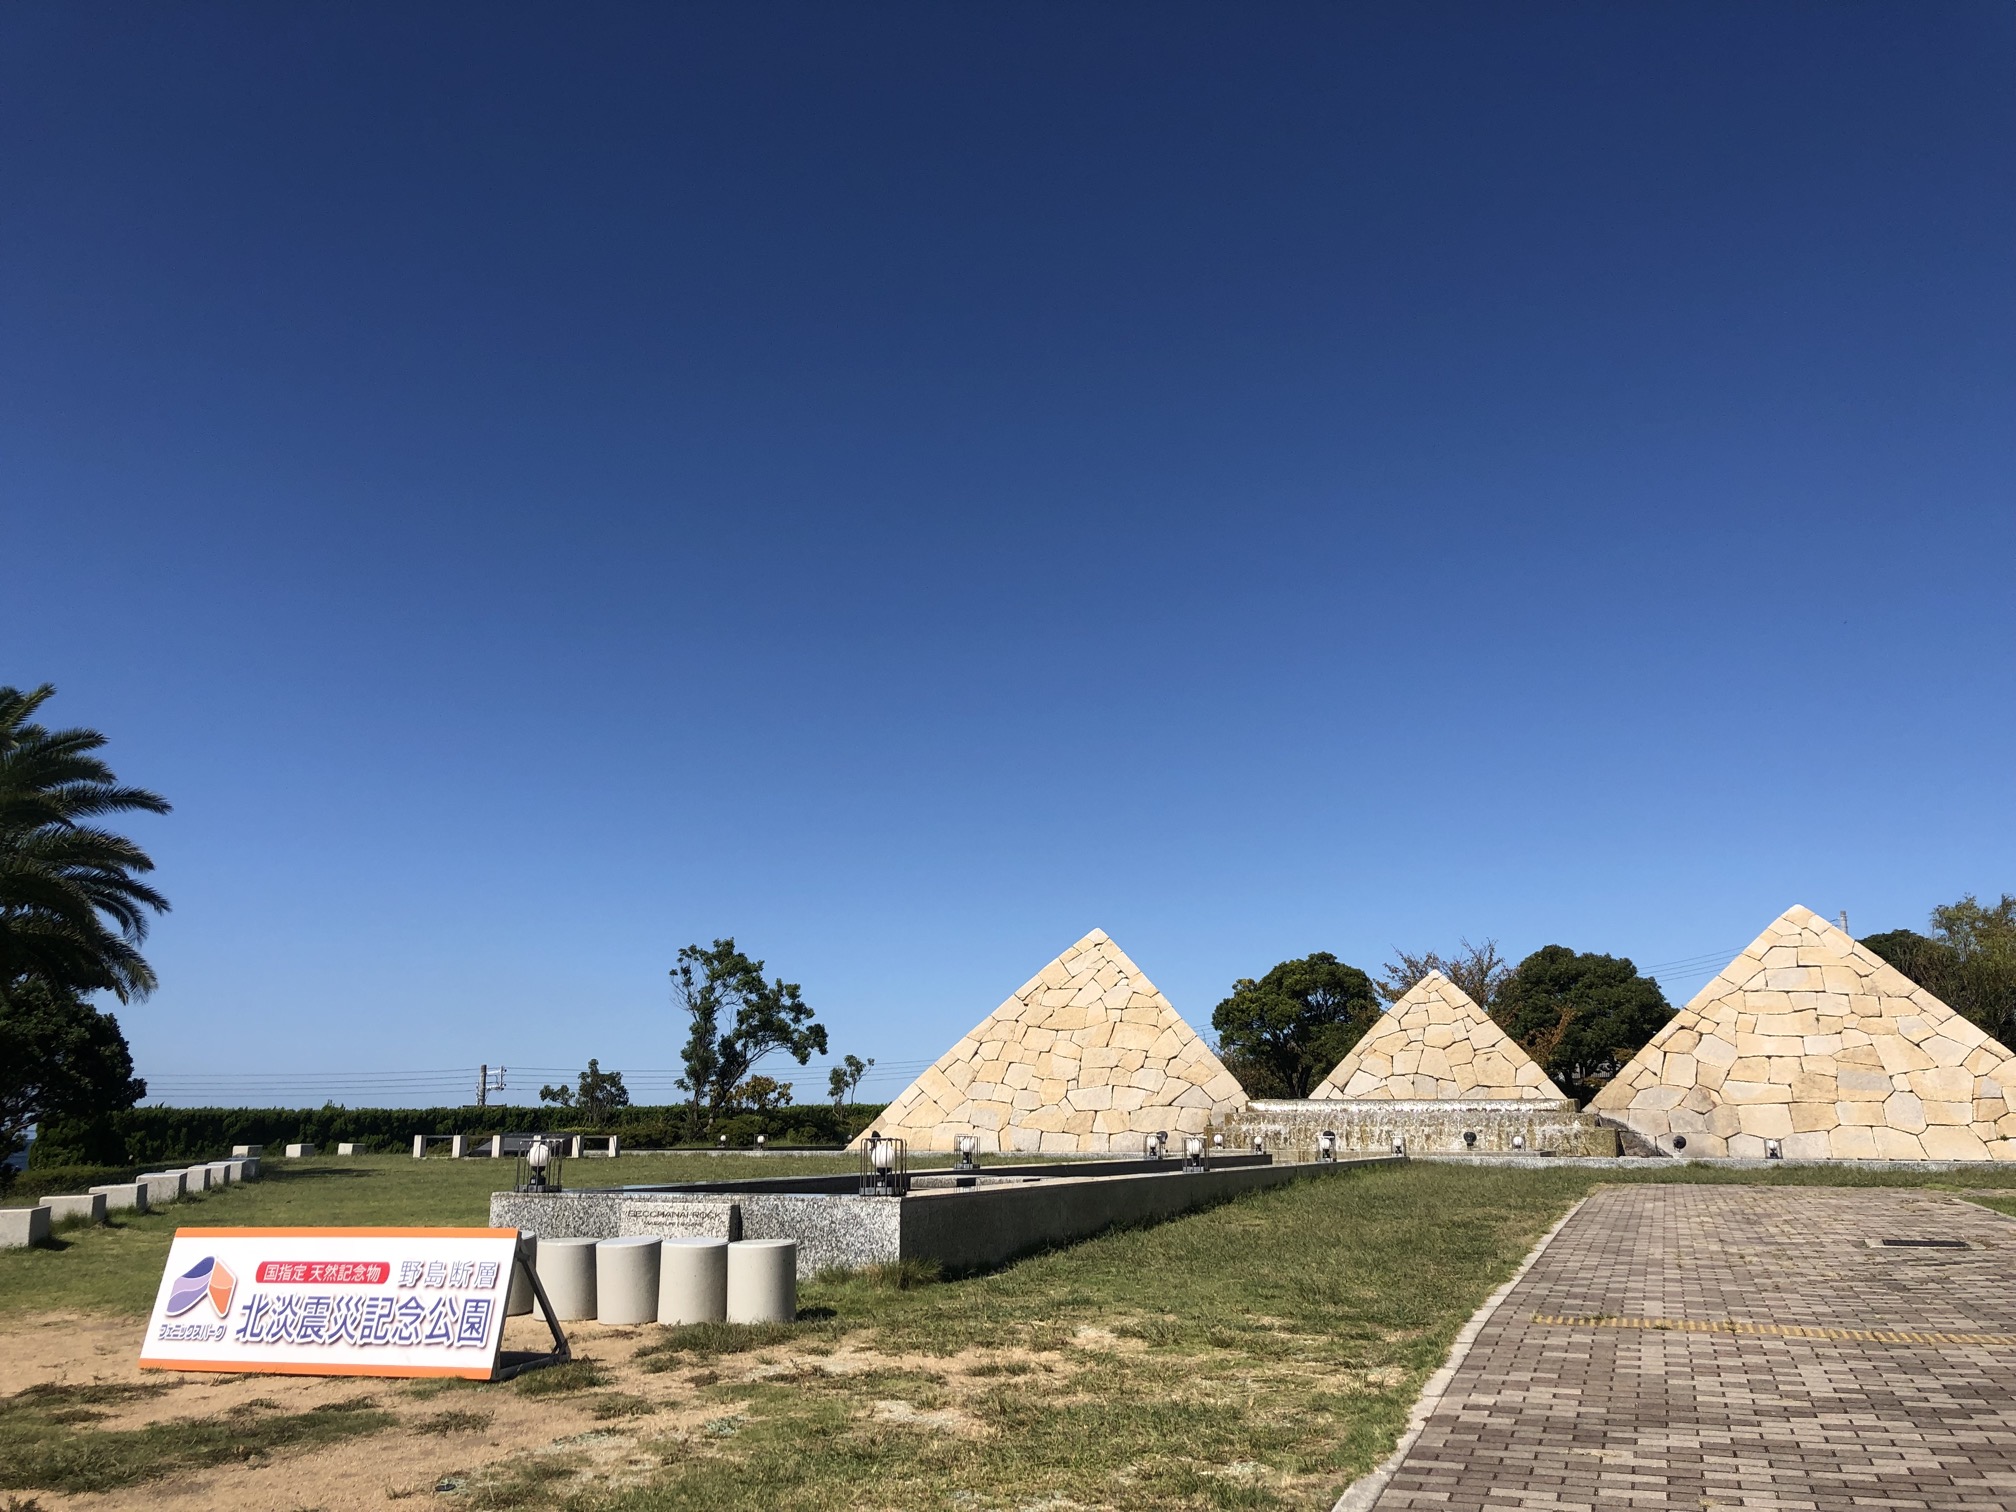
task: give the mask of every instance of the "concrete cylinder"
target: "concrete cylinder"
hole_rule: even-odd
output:
[[[535,1298],[529,1280],[515,1264],[512,1269],[505,1311],[506,1316],[517,1316],[529,1314],[533,1311]],[[538,1235],[521,1233],[518,1243],[525,1262],[536,1269],[538,1248]]]
[[[795,1321],[796,1309],[797,1240],[791,1239],[756,1239],[730,1243],[727,1258],[726,1321],[742,1323]]]
[[[597,1313],[595,1252],[598,1241],[592,1238],[545,1238],[539,1246],[536,1260],[537,1274],[558,1321],[577,1321],[595,1318]]]
[[[664,1239],[661,1250],[657,1322],[668,1325],[724,1321],[727,1316],[728,1264],[729,1241],[718,1238],[681,1237]]]
[[[653,1235],[600,1240],[596,1248],[596,1321],[611,1325],[654,1322],[657,1316],[660,1275],[660,1240]]]

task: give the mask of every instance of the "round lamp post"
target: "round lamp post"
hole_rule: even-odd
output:
[[[1337,1137],[1334,1131],[1325,1129],[1318,1135],[1317,1152],[1319,1161],[1335,1162],[1337,1149]]]
[[[970,1133],[958,1135],[955,1143],[958,1155],[957,1169],[964,1170],[976,1169],[977,1136]]]

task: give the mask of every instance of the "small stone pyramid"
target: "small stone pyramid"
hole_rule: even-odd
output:
[[[976,1134],[981,1152],[1139,1154],[1146,1135],[1200,1133],[1247,1102],[1239,1083],[1153,984],[1104,932],[1095,929],[1044,968],[905,1089],[873,1125],[882,1135],[903,1138],[913,1150],[953,1151],[958,1135]]]
[[[1567,1100],[1537,1064],[1469,996],[1439,972],[1431,971],[1395,1004],[1310,1095],[1312,1100]]]
[[[2016,1160],[2016,1056],[1856,941],[1803,906],[1789,909],[1681,1010],[1594,1098],[1589,1107],[1669,1150],[1684,1136],[1684,1156],[1765,1156],[1767,1140],[1778,1140],[1785,1158]]]

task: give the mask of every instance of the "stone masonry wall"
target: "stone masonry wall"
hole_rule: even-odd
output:
[[[1804,907],[1793,907],[1778,919],[1680,1012],[1591,1102],[1590,1111],[1607,1115],[1667,1153],[1701,1156],[1763,1157],[1775,1139],[1785,1158],[2016,1160],[2016,1056],[1857,942]]]
[[[959,1134],[974,1133],[983,1152],[1138,1154],[1148,1134],[1166,1130],[1173,1137],[1207,1131],[1244,1103],[1244,1089],[1132,961],[1102,932],[1095,929],[1041,971],[955,1045],[896,1099],[875,1124],[876,1132],[905,1139],[913,1150],[952,1150]]]
[[[1474,1001],[1439,972],[1430,972],[1394,1005],[1311,1094],[1311,1101],[1331,1099],[1465,1100],[1530,1099],[1563,1102],[1563,1094],[1528,1055]]]

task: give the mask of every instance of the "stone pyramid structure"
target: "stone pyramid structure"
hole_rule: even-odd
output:
[[[982,1152],[1139,1154],[1148,1133],[1202,1133],[1247,1103],[1241,1085],[1128,956],[1103,932],[1095,929],[1046,966],[906,1088],[875,1123],[877,1132],[904,1139],[912,1150],[953,1151],[958,1135],[974,1133]]]
[[[1430,972],[1395,1004],[1310,1095],[1312,1100],[1568,1100],[1536,1063],[1469,996],[1439,972]]]
[[[2016,1160],[2016,1056],[1839,929],[1801,906],[1785,912],[1694,998],[1591,1102],[1590,1109],[1683,1156],[1765,1156],[1767,1140],[1777,1140],[1785,1158]]]

